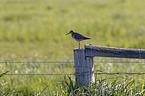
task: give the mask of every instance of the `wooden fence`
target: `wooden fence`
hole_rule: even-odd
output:
[[[132,58],[141,59],[145,59],[145,49],[136,49],[124,48],[110,47],[100,46],[88,44],[86,44],[84,49],[74,49],[74,60],[75,70],[75,74],[77,81],[77,85],[78,87],[83,86],[87,86],[92,83],[95,82],[94,70],[93,57],[97,56],[100,57],[107,57],[124,58]]]

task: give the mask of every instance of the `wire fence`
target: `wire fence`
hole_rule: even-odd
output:
[[[74,64],[74,62],[0,62],[2,65],[3,63],[10,64],[30,64],[34,63],[37,64],[35,63],[40,64]],[[98,64],[107,63],[114,63],[119,64],[117,63],[122,64],[130,63],[134,64],[138,63],[145,64],[145,60],[144,62],[119,62],[121,61],[117,62],[109,62],[99,61],[95,61],[94,64],[100,63]]]
[[[118,72],[116,73],[94,73],[98,75],[104,74],[109,75],[121,74],[120,75],[122,74],[131,75],[145,75],[145,73],[130,73],[120,72],[122,73]],[[73,74],[5,74],[8,75],[75,75]]]
[[[30,64],[34,63],[41,64],[73,64],[75,62],[0,62],[0,63],[4,63],[8,64],[6,63],[11,64]]]
[[[74,64],[74,62],[0,62],[1,65],[2,63],[5,64]],[[108,75],[116,75],[114,74],[118,75],[116,74],[121,75],[121,74],[128,75],[145,75],[145,72],[140,72],[142,73],[138,72],[131,72],[133,73],[125,72],[114,72],[110,73],[106,72],[101,72],[97,70],[96,71],[94,74],[99,75],[105,74]],[[24,75],[28,76],[31,75],[35,76],[36,75],[43,75],[41,76],[48,75],[76,75],[74,74],[45,74],[41,73],[43,74],[6,74],[4,75],[9,75],[10,76],[15,75],[19,76]],[[96,61],[98,62],[94,62],[94,64],[98,64],[99,62],[99,64],[110,63],[114,63],[119,64],[117,63],[122,64],[131,63],[132,64],[136,64],[136,62],[108,62]],[[145,64],[145,62],[139,62],[137,63],[144,64]]]

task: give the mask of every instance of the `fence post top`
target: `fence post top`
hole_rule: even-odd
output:
[[[84,51],[84,49],[74,49],[74,51]]]

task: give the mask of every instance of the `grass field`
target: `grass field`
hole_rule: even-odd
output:
[[[60,88],[60,86],[63,86],[63,82],[65,82],[64,75],[5,75],[5,76],[1,78],[1,87],[0,87],[3,92],[10,91],[9,94],[13,94],[20,96],[26,95],[28,96],[33,95],[40,92],[41,94],[42,92],[44,96],[46,96],[46,94],[56,95],[56,87],[58,88],[57,90],[59,95],[63,94],[65,95],[69,93],[67,91],[69,87],[67,86],[64,88]],[[74,64],[72,63],[41,63],[38,59],[38,62],[36,59],[37,63],[30,62],[28,63],[1,63],[1,68],[0,70],[7,69],[9,74],[72,74],[74,73]],[[101,59],[97,59],[98,61],[97,63],[95,60],[95,70],[100,70],[104,72],[111,72],[109,73],[118,72],[144,72],[145,65],[141,62],[144,62],[144,60],[138,60],[128,59],[130,60],[118,59],[116,60],[110,58],[106,59],[104,57],[105,62],[102,61],[102,57]],[[132,88],[136,88],[138,91],[137,93],[142,92],[140,91],[144,89],[145,76],[143,75],[136,75],[138,74],[130,75],[126,75],[122,74],[118,75],[107,75],[103,74],[105,75],[95,75],[96,79],[97,80],[104,81],[105,78],[105,82],[101,84],[103,84],[107,83],[109,86],[111,81],[112,83],[112,85],[119,86],[122,84],[124,85],[124,82],[128,82],[132,80],[134,80],[135,84],[134,82],[130,87],[126,87],[130,89]],[[71,75],[71,77],[74,83],[74,77],[75,76]],[[117,79],[116,84],[113,83],[114,79],[115,80]],[[106,80],[108,80],[108,84],[106,81]],[[46,87],[47,87],[45,90],[43,89]],[[113,89],[116,90],[116,87]],[[118,64],[117,62],[119,60]],[[127,62],[125,63],[124,63],[125,61]],[[97,73],[97,71],[94,72]],[[128,83],[125,84],[128,85]],[[44,92],[41,91],[44,90]],[[68,83],[68,78],[67,81]],[[36,90],[37,87],[37,92]],[[62,93],[65,92],[67,93]]]
[[[71,38],[71,36],[64,35],[71,30],[74,30],[83,34],[91,38],[91,40],[80,43],[83,49],[84,43],[105,46],[117,47],[132,48],[137,48],[141,49],[145,48],[144,43],[145,45],[145,23],[144,0],[104,0],[39,0],[1,0],[0,5],[0,62],[40,62],[59,61],[64,62],[73,61],[73,49],[78,47],[78,43]],[[50,94],[56,94],[56,86],[60,86],[61,84],[55,82],[60,82],[64,80],[63,76],[13,76],[5,75],[1,80],[0,92],[5,92],[10,89],[16,95],[32,95],[36,94],[36,86],[39,93],[49,84],[49,90],[45,90],[46,94],[53,92]],[[0,63],[0,73],[5,72],[3,71],[8,70],[9,74],[18,73],[18,74],[25,73],[23,74],[30,73],[66,73],[64,74],[74,73],[73,64],[57,64],[57,66],[54,64],[42,64],[36,63],[22,64]],[[140,62],[136,61],[132,64],[130,59],[127,65],[109,63],[109,59],[105,59],[107,63],[95,65],[96,70],[101,70],[104,72],[144,72],[144,62],[142,65]],[[145,75],[120,75],[119,77],[121,81],[122,76],[127,80],[134,79],[141,83],[141,86],[145,86],[144,85]],[[112,75],[103,75],[96,78],[100,80],[106,77],[111,79]],[[113,77],[117,79],[117,76]],[[75,78],[72,76],[73,80]],[[139,88],[140,88],[145,89],[144,87]],[[136,83],[139,85],[140,83]],[[2,84],[4,84],[2,88]],[[95,59],[98,60],[98,58]]]
[[[136,48],[145,48],[144,45],[145,30],[144,25],[145,24],[144,19],[145,19],[144,14],[144,0],[140,1],[136,0],[132,1],[133,0],[109,0],[111,1],[105,0],[90,0],[92,1],[84,0],[68,0],[70,1],[64,0],[43,0],[43,2],[39,0],[2,0],[0,3],[0,26],[1,24],[0,33],[0,45],[1,49],[0,56],[3,57],[7,57],[13,54],[20,58],[28,57],[29,58],[34,57],[37,53],[39,57],[44,58],[45,55],[49,61],[52,60],[52,61],[57,60],[59,61],[63,59],[70,58],[72,59],[72,50],[78,47],[78,43],[76,41],[72,40],[70,36],[64,35],[71,30],[74,30],[90,37],[91,37],[91,40],[82,43],[82,48],[85,43],[89,43],[97,45],[109,46],[122,47],[129,48],[127,47]]]

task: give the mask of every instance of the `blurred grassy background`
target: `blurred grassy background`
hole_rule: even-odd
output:
[[[6,68],[9,72],[10,70],[9,74],[28,74],[33,73],[40,74],[38,73],[45,74],[51,73],[58,74],[58,73],[73,74],[74,70],[73,64],[63,64],[65,65],[58,64],[57,66],[54,64],[40,64],[38,62],[49,61],[73,61],[73,49],[78,47],[78,43],[71,38],[71,36],[64,35],[71,30],[74,30],[81,33],[86,36],[91,37],[91,40],[81,42],[81,46],[83,49],[84,44],[92,44],[96,45],[116,47],[133,48],[145,48],[144,43],[145,45],[145,13],[144,8],[145,0],[80,0],[0,0],[0,61],[6,63],[0,63],[0,70],[1,74]],[[36,87],[38,88],[39,92],[49,84],[51,92],[55,93],[55,86],[56,82],[63,80],[63,76],[15,76],[5,75],[1,81],[1,85],[4,84],[4,87],[0,88],[5,91],[10,89],[22,96],[34,95],[36,92]],[[110,59],[106,59],[102,59],[103,60],[108,63],[102,64],[98,63],[94,66],[96,70],[100,70],[104,72],[144,72],[144,60],[140,62],[133,61],[132,59],[125,65],[113,63],[109,63]],[[144,84],[144,75],[120,75],[120,77],[129,78],[136,78],[137,81]],[[97,79],[104,78],[112,78],[112,76],[107,75],[101,75],[97,77]],[[31,62],[27,64],[12,64],[7,62],[22,62]],[[32,63],[37,61],[38,63]]]
[[[94,0],[63,0],[42,0],[44,1],[38,0],[1,0],[0,3],[0,46],[1,50],[0,53],[0,57],[6,58],[14,54],[20,59],[27,58],[35,57],[36,56],[40,58],[44,58],[49,61],[58,61],[68,59],[72,59],[73,55],[72,49],[79,47],[76,41],[72,40],[71,36],[64,35],[72,29],[85,35],[92,38],[88,41],[82,42],[81,46],[83,49],[84,43],[89,43],[97,45],[108,46],[122,47],[129,48],[145,48],[144,44],[145,42],[144,37],[145,39],[145,21],[144,0],[139,1],[137,0]]]

